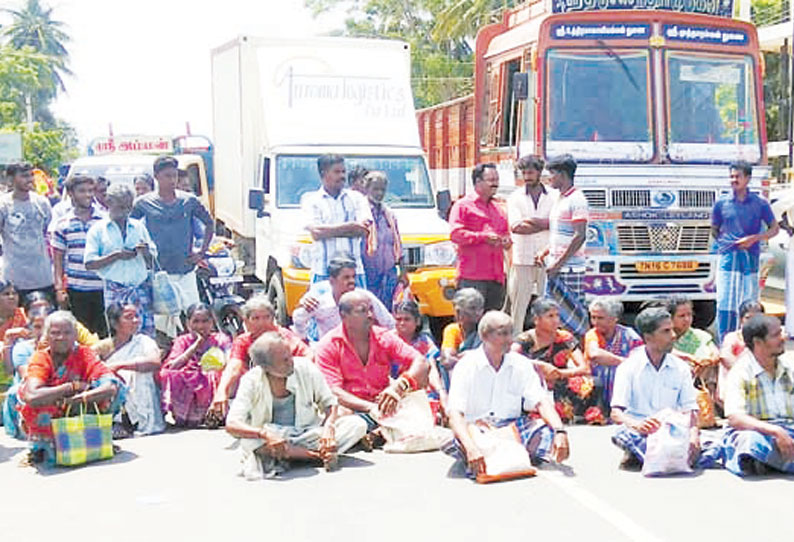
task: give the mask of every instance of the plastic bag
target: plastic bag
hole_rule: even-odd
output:
[[[642,471],[643,476],[650,476],[679,473],[691,473],[692,469],[689,462],[690,434],[690,414],[676,412],[669,409],[663,409],[656,417],[662,423],[658,430],[647,437],[646,453]]]
[[[178,294],[168,275],[165,271],[159,271],[153,274],[152,282],[153,304],[152,302],[153,313],[161,315],[174,315],[179,314],[181,310],[181,306]]]
[[[515,424],[494,428],[475,423],[468,426],[470,436],[483,455],[486,469],[485,475],[478,475],[477,482],[486,483],[532,476],[536,475],[536,469],[532,466],[527,450],[521,442]]]
[[[203,371],[214,371],[223,370],[225,363],[225,356],[223,350],[217,347],[211,347],[204,353],[200,359],[200,365]]]
[[[401,400],[395,413],[388,417],[379,419],[381,431],[386,442],[384,451],[392,453],[409,453],[436,450],[445,442],[452,439],[451,430],[434,425],[434,418],[427,395],[423,389],[408,394]]]

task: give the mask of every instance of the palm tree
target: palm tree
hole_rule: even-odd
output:
[[[521,1],[514,0],[453,0],[446,7],[436,14],[436,22],[432,30],[432,38],[437,41],[471,39],[475,37],[478,30],[484,25],[495,22],[501,19],[504,10],[513,7]]]

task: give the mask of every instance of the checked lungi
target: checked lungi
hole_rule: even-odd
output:
[[[724,432],[723,443],[723,452],[726,469],[740,477],[754,472],[748,465],[749,461],[754,460],[782,472],[794,473],[794,461],[785,462],[781,456],[773,438],[757,431],[728,429]],[[794,438],[794,424],[789,420],[770,420],[769,422],[784,428],[789,435]]]
[[[731,250],[720,254],[719,259],[716,282],[717,304],[717,322],[718,340],[721,345],[726,334],[738,329],[739,318],[738,314],[739,306],[746,300],[752,300],[757,301],[759,297],[759,258],[746,250]]]
[[[519,418],[503,420],[492,424],[498,427],[502,427],[514,424],[517,430],[521,442],[527,450],[530,458],[533,463],[547,460],[553,444],[554,432],[542,419],[524,416]],[[441,446],[441,450],[461,462],[465,465],[467,477],[474,479],[475,475],[469,468],[465,450],[456,437]]]
[[[154,317],[152,309],[152,296],[151,283],[149,279],[136,286],[130,286],[107,280],[104,281],[104,301],[106,309],[114,303],[132,304],[138,307],[141,319],[141,332],[153,338],[155,337],[155,332]]]
[[[560,307],[559,314],[562,325],[570,331],[577,339],[581,339],[587,331],[589,324],[589,315],[585,300],[584,285],[584,272],[567,271],[548,275],[546,283],[546,295],[556,301]]]
[[[695,468],[702,469],[719,467],[723,456],[722,443],[722,436],[720,431],[701,431],[700,436],[700,453],[695,464]],[[613,436],[611,441],[619,448],[630,453],[644,465],[647,442],[647,436],[643,435],[638,432],[623,425],[621,425]]]

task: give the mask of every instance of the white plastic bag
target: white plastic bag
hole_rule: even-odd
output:
[[[180,299],[175,287],[165,271],[159,271],[153,274],[152,281],[152,292],[153,298],[152,309],[155,314],[162,315],[175,315],[180,313],[181,309]]]
[[[379,420],[381,431],[387,443],[384,447],[384,451],[392,453],[409,453],[436,450],[445,442],[452,438],[451,431],[445,428],[436,426],[426,393],[423,389],[408,394],[401,400],[395,413],[391,416]]]
[[[520,441],[515,425],[511,424],[500,428],[490,428],[475,424],[468,424],[469,433],[474,443],[484,456],[486,472],[482,480],[478,477],[478,481],[497,481],[501,479],[510,479],[514,475],[518,477],[531,476],[535,474],[535,470],[532,466],[527,450]]]
[[[661,423],[660,428],[647,437],[646,453],[642,471],[643,476],[652,476],[679,473],[691,473],[692,469],[689,462],[690,432],[691,416],[687,413],[676,412],[670,409],[665,409],[655,416]]]

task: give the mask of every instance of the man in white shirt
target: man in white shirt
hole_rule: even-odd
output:
[[[485,472],[486,466],[484,457],[471,438],[468,429],[470,423],[484,423],[498,427],[514,424],[524,446],[533,462],[551,459],[558,462],[565,460],[570,455],[567,434],[549,395],[543,387],[531,361],[519,354],[510,351],[512,339],[512,322],[509,316],[499,311],[489,311],[481,318],[478,329],[483,344],[475,350],[468,352],[457,365],[453,374],[448,399],[447,411],[450,426],[457,438],[443,448],[445,452],[466,463],[469,477]],[[540,414],[540,419],[530,419],[526,414],[535,411]]]
[[[545,268],[537,262],[536,255],[549,245],[549,217],[554,201],[555,191],[545,186],[540,180],[544,165],[542,158],[534,155],[523,156],[516,164],[525,184],[517,188],[509,197],[507,202],[508,220],[512,238],[512,262],[508,282],[508,293],[513,321],[513,333],[517,334],[523,331],[527,309],[532,295],[544,295],[546,276]]]
[[[627,360],[618,366],[615,377],[611,408],[611,419],[620,426],[612,441],[626,453],[620,467],[629,470],[638,470],[644,462],[647,437],[662,426],[657,416],[660,411],[667,409],[690,414],[690,462],[694,463],[700,450],[696,394],[690,369],[687,363],[671,354],[675,337],[669,312],[662,308],[647,308],[636,317],[636,325],[646,345],[632,351]]]

